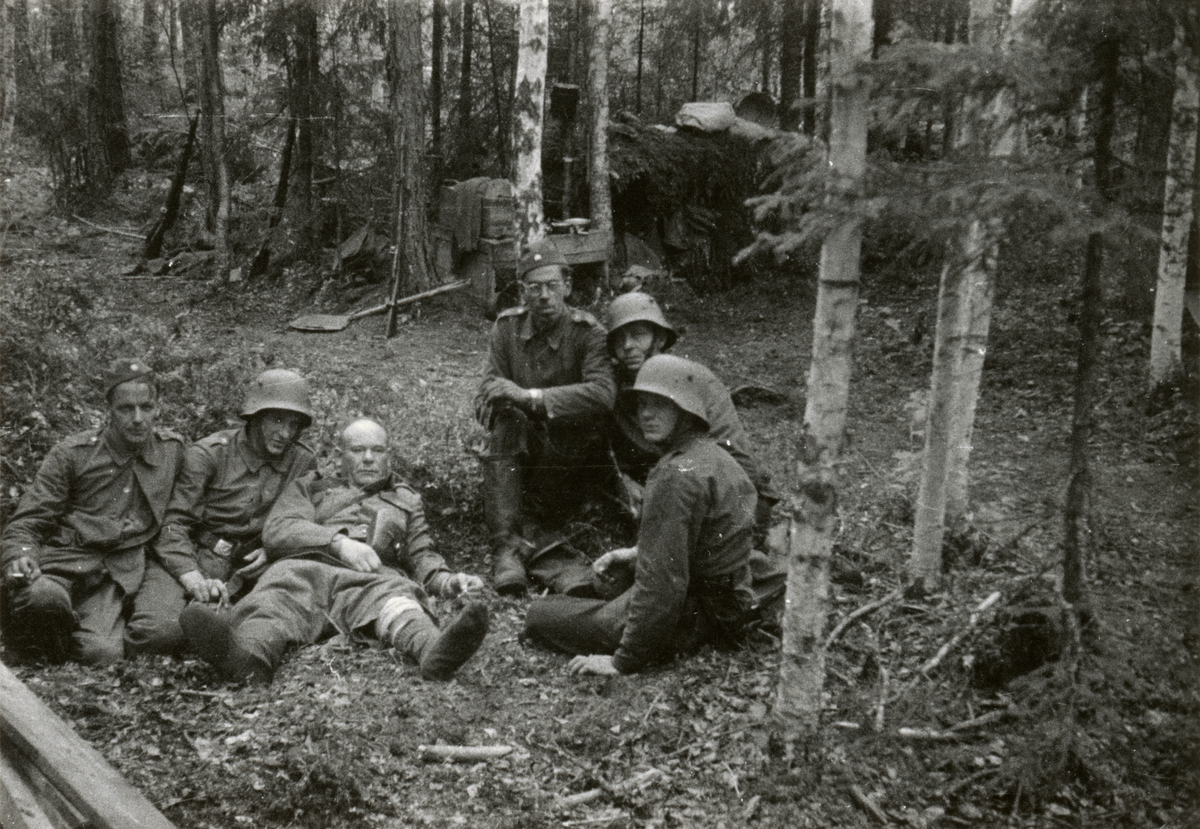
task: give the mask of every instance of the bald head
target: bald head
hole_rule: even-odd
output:
[[[351,423],[341,434],[340,439],[342,476],[348,481],[360,487],[367,487],[380,482],[390,474],[390,461],[387,445],[387,434],[385,429],[374,420],[363,419]]]

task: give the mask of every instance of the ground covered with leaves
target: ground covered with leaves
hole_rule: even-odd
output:
[[[866,280],[860,313],[839,541],[835,550],[826,707],[820,748],[807,758],[781,759],[772,721],[778,650],[708,651],[641,675],[608,679],[568,677],[565,658],[520,641],[527,600],[486,594],[493,625],[483,648],[450,683],[423,682],[414,665],[392,653],[336,639],[294,653],[268,687],[225,686],[199,661],[141,658],[104,670],[39,664],[6,650],[4,662],[181,827],[914,826],[1195,826],[1200,738],[1196,419],[1187,395],[1149,402],[1143,389],[1149,327],[1111,308],[1106,323],[1094,450],[1088,579],[1094,617],[1082,628],[1064,620],[1055,592],[1066,479],[1080,251],[1014,251],[1002,276],[975,436],[973,467],[974,532],[950,539],[944,590],[918,601],[898,591],[911,542],[921,391],[928,383],[936,273]],[[137,231],[140,217],[117,204],[84,223],[52,213],[34,199],[37,172],[28,171],[6,190],[3,299],[3,503],[9,511],[50,444],[102,417],[94,377],[103,359],[130,351],[147,355],[163,377],[164,421],[194,439],[234,421],[243,383],[264,367],[301,370],[317,389],[318,418],[307,439],[328,463],[337,427],[356,415],[375,416],[388,426],[408,474],[423,492],[439,546],[454,568],[489,572],[469,400],[481,369],[489,322],[467,296],[444,297],[411,311],[395,339],[384,339],[382,318],[366,318],[335,334],[289,331],[288,319],[311,310],[341,312],[338,285],[319,287],[302,264],[270,282],[214,285],[201,269],[166,278],[135,274],[137,243],[112,230]],[[742,416],[781,489],[789,486],[803,408],[815,281],[801,273],[767,274],[734,290],[700,296],[678,281],[654,285],[682,333],[676,352],[708,363],[731,385],[768,389],[739,395]],[[424,760],[422,745],[508,746],[502,757],[467,763]],[[596,553],[608,539],[598,534],[579,543]]]

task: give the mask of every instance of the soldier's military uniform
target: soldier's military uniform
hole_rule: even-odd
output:
[[[452,574],[442,557],[434,551],[420,495],[393,477],[365,489],[340,480],[321,479],[314,473],[290,484],[276,502],[265,523],[262,536],[272,563],[251,591],[232,608],[228,623],[238,654],[231,660],[227,642],[212,652],[213,628],[220,625],[211,609],[195,606],[187,611],[181,621],[197,649],[236,679],[254,675],[269,677],[290,647],[314,643],[340,630],[375,637],[420,660],[439,634],[428,601],[429,596],[451,595]],[[330,544],[339,533],[372,546],[384,566],[373,573],[354,570],[332,552]],[[484,633],[477,631],[478,638],[460,662],[466,660]]]
[[[184,441],[178,434],[158,428],[143,446],[131,453],[115,440],[110,426],[100,431],[86,431],[67,438],[51,450],[3,531],[2,568],[25,555],[37,562],[42,576],[10,591],[10,608],[19,627],[35,633],[59,657],[69,656],[88,664],[104,664],[120,659],[124,652],[125,611],[132,602],[136,614],[140,609],[139,589],[145,569],[145,548],[159,530],[184,454]],[[68,635],[70,654],[62,652]]]
[[[604,422],[613,406],[615,382],[606,351],[605,330],[593,316],[584,310],[568,307],[556,321],[540,330],[534,325],[533,314],[523,306],[502,311],[493,326],[487,361],[475,401],[476,415],[491,435],[484,463],[484,495],[493,547],[497,549],[497,589],[524,588],[524,562],[517,560],[517,525],[523,510],[540,518],[561,519],[582,503],[597,488],[613,489],[615,474],[604,437]],[[493,402],[496,389],[508,382],[537,392],[537,402],[527,411],[508,404],[497,405]],[[566,266],[560,255],[552,252],[546,263]],[[510,579],[500,573],[506,568]]]
[[[756,491],[742,467],[698,427],[682,433],[663,455],[647,479],[637,544],[636,570],[632,587],[611,601],[555,595],[534,601],[526,617],[525,634],[571,654],[614,654],[614,666],[623,673],[637,671],[649,663],[664,660],[703,641],[725,644],[738,641],[761,619],[763,594],[757,589],[752,554]],[[654,392],[673,400],[684,411],[704,422],[703,377],[695,371],[697,364],[667,356],[648,359],[634,389]]]
[[[188,451],[164,520],[163,530],[154,546],[154,560],[148,565],[144,587],[145,600],[130,622],[130,633],[141,650],[168,654],[179,650],[184,640],[177,619],[186,603],[185,591],[177,579],[185,573],[197,570],[207,577],[229,582],[244,556],[262,546],[261,534],[267,513],[287,484],[316,469],[315,453],[301,442],[293,443],[279,460],[272,461],[259,454],[251,444],[245,427],[218,432],[193,444]]]

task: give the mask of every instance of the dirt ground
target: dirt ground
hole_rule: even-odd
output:
[[[1005,626],[1029,607],[1051,605],[1062,527],[1074,358],[1073,273],[1052,282],[1013,279],[1001,287],[975,434],[973,481],[977,537],[959,547],[942,592],[923,600],[895,599],[851,625],[830,649],[822,752],[791,767],[773,757],[772,724],[778,651],[705,652],[644,674],[610,679],[569,677],[564,657],[521,642],[519,634],[528,600],[486,594],[493,625],[483,648],[450,683],[423,682],[412,664],[392,653],[335,639],[294,653],[269,687],[225,686],[199,661],[141,658],[104,670],[42,664],[3,654],[18,676],[181,827],[604,827],[863,826],[1196,827],[1200,738],[1197,610],[1198,500],[1195,424],[1147,408],[1140,378],[1148,350],[1148,331],[1116,314],[1106,321],[1097,420],[1088,579],[1096,617],[1077,650],[1002,683],[979,681],[1003,647]],[[440,548],[453,567],[488,574],[469,403],[483,360],[489,322],[467,296],[449,296],[426,303],[387,341],[381,317],[359,320],[340,333],[308,334],[287,329],[289,318],[313,309],[290,282],[217,287],[200,277],[126,278],[138,246],[130,239],[26,206],[16,231],[9,227],[2,264],[7,278],[103,276],[110,312],[160,320],[178,345],[252,354],[257,364],[287,366],[305,372],[317,390],[320,416],[309,438],[327,461],[337,423],[359,413],[383,419],[425,499]],[[930,279],[894,284],[867,276],[860,313],[830,627],[898,587],[910,545],[914,450],[912,395],[928,384],[932,311],[936,287]],[[655,286],[682,335],[675,352],[708,363],[732,388],[750,384],[780,393],[742,406],[742,416],[778,485],[787,488],[802,415],[815,285],[811,277],[776,275],[718,294],[698,296],[678,282]],[[418,747],[437,744],[510,746],[501,758],[475,763],[425,762]],[[975,606],[997,589],[1001,602],[927,677],[918,668],[961,631]],[[115,213],[91,221],[127,230],[136,219]],[[22,482],[6,468],[6,487]]]

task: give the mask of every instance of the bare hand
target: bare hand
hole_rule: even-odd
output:
[[[5,568],[3,576],[5,582],[17,586],[27,586],[40,577],[41,573],[38,563],[32,558],[28,556],[22,556],[12,562]]]
[[[446,581],[444,587],[444,594],[448,597],[457,596],[483,590],[484,582],[480,577],[464,573],[458,573],[450,576]]]
[[[193,600],[204,603],[219,603],[223,604],[229,602],[229,595],[225,584],[221,579],[207,578],[200,571],[196,570],[184,574],[179,577],[180,584],[184,587],[185,591]]]
[[[572,658],[568,664],[568,670],[573,675],[583,675],[614,676],[619,674],[613,663],[613,657],[609,655],[580,655]]]
[[[604,576],[613,565],[630,564],[636,561],[637,553],[637,547],[615,549],[601,555],[592,565],[594,572]]]
[[[255,579],[259,576],[266,570],[270,563],[264,548],[258,548],[246,556],[245,561],[245,565],[237,570],[236,574],[247,579]]]
[[[375,572],[381,567],[381,560],[373,548],[369,545],[340,534],[333,542],[337,554],[350,568],[360,572]]]

